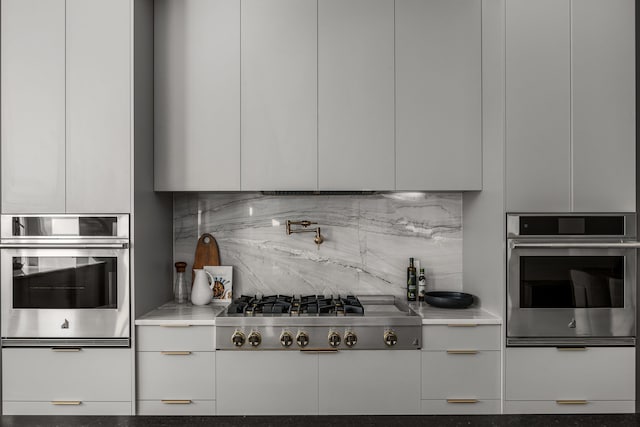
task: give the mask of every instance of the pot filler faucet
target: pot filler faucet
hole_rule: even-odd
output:
[[[296,233],[315,232],[314,241],[319,249],[319,245],[323,243],[324,238],[321,234],[320,226],[314,229],[308,229],[309,226],[319,224],[316,222],[312,222],[307,220],[299,221],[294,221],[286,220],[286,229],[287,235],[292,235],[290,234]],[[292,226],[300,226],[303,228],[293,229],[292,230]]]

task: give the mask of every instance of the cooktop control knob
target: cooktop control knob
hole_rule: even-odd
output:
[[[256,331],[253,331],[249,334],[248,341],[251,345],[251,346],[256,347],[260,345],[261,341],[261,337],[260,333]]]
[[[390,347],[396,345],[397,343],[398,338],[396,333],[392,330],[386,330],[384,334],[384,341],[386,345]]]
[[[299,346],[303,348],[307,346],[309,343],[309,337],[307,333],[303,331],[299,331],[296,337],[296,341]]]
[[[241,347],[245,342],[245,335],[242,331],[238,330],[236,330],[233,334],[231,338],[233,344],[237,347]]]
[[[292,335],[289,331],[285,330],[281,333],[280,338],[280,342],[283,347],[289,347],[291,346],[293,342],[293,337]]]
[[[340,335],[337,332],[333,331],[329,333],[328,338],[328,342],[331,347],[337,347],[340,345],[341,339]]]
[[[355,333],[351,331],[347,331],[345,334],[344,339],[345,344],[349,347],[353,347],[357,342],[357,337]]]

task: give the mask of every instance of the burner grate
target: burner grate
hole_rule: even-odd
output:
[[[228,308],[227,313],[231,315],[241,315],[248,316],[261,315],[286,316],[364,316],[364,307],[356,296],[350,295],[343,297],[337,296],[311,295],[297,297],[290,295],[271,295],[260,297],[243,295],[231,303]]]

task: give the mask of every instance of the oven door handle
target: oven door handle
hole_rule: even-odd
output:
[[[559,242],[539,243],[530,243],[526,242],[510,241],[509,246],[511,249],[526,248],[537,248],[560,249],[582,248],[593,249],[640,249],[640,242],[604,242],[600,243],[596,242],[571,242],[563,243]]]
[[[0,249],[128,249],[129,245],[128,243],[86,243],[82,244],[44,243],[33,243],[29,244],[25,243],[0,243]]]

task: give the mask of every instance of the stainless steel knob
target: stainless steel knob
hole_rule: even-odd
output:
[[[245,335],[242,331],[238,330],[236,330],[233,334],[231,338],[233,344],[237,347],[241,347],[245,342]]]
[[[349,331],[345,333],[344,339],[344,343],[349,347],[353,347],[357,342],[357,337],[355,333],[351,331]]]
[[[299,331],[296,337],[296,341],[299,346],[303,348],[307,346],[309,343],[309,337],[307,333],[302,331]]]
[[[261,337],[260,333],[256,331],[253,331],[249,334],[248,341],[251,345],[251,346],[256,347],[260,345],[261,341]]]
[[[396,333],[392,330],[386,330],[384,334],[384,341],[386,345],[390,347],[396,345],[397,343],[398,338]]]
[[[337,347],[340,345],[341,339],[340,335],[336,332],[330,332],[328,336],[328,342],[331,347]]]
[[[280,338],[280,342],[283,347],[289,347],[291,346],[293,342],[293,338],[292,334],[288,331],[287,332],[286,330],[281,333]]]

